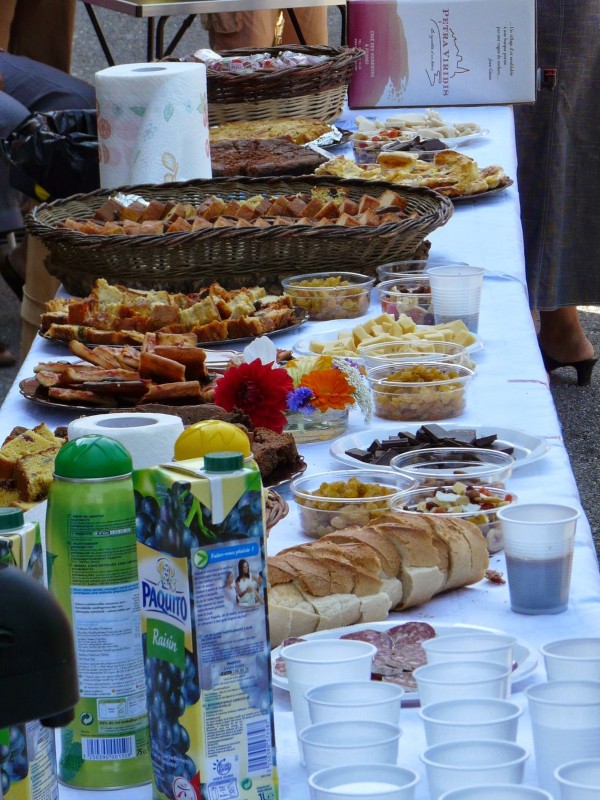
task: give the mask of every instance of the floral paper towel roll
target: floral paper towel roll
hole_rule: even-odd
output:
[[[98,111],[98,132],[101,186],[106,189],[128,184],[161,183],[211,177],[205,65],[194,63],[163,62],[120,65],[95,73]]]

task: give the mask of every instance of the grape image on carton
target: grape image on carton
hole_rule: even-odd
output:
[[[535,0],[446,0],[348,0],[349,44],[365,51],[363,58],[356,62],[349,88],[349,108],[479,105],[534,102],[536,93]]]
[[[254,462],[244,464],[241,454],[239,466],[221,474],[206,469],[203,457],[134,472],[142,621],[155,799],[209,800],[242,797],[246,800],[277,800],[277,784],[266,594],[264,534],[264,507],[260,474]]]

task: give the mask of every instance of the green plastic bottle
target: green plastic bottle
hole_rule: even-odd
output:
[[[150,782],[152,777],[141,631],[140,604],[136,550],[135,519],[131,456],[121,444],[105,436],[89,435],[67,442],[56,456],[54,480],[49,491],[46,531],[48,585],[72,623],[75,641],[80,693],[73,723],[61,729],[61,751],[58,768],[59,780],[70,786],[93,789],[125,788]]]

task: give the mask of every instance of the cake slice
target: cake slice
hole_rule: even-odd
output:
[[[55,458],[60,449],[61,445],[53,445],[45,450],[23,456],[17,460],[14,469],[14,480],[20,499],[29,502],[41,501],[46,497],[53,478]]]

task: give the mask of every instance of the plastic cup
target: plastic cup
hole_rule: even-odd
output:
[[[432,800],[439,800],[444,793],[454,789],[475,785],[518,784],[522,783],[525,761],[529,757],[526,749],[515,743],[497,740],[483,740],[479,741],[467,740],[466,741],[448,742],[429,747],[421,754],[421,760],[425,765]]]
[[[575,638],[559,640],[544,645],[541,649],[545,664],[548,681],[561,680],[587,680],[600,681],[600,638]]]
[[[600,758],[600,682],[584,681],[557,681],[531,686],[525,690],[528,699],[539,785],[558,798],[559,794],[559,785],[553,771],[563,764],[584,758]]]
[[[431,295],[435,325],[458,319],[462,320],[469,330],[476,333],[478,329],[479,316],[484,270],[474,266],[458,264],[451,264],[443,266],[434,266],[427,269],[426,273],[430,279]]]
[[[466,787],[460,789],[452,790],[443,794],[440,800],[553,800],[552,796],[546,791],[536,787],[532,787],[514,784],[499,784],[497,785],[485,785]]]
[[[423,707],[430,704],[453,699],[488,698],[506,699],[509,695],[511,669],[493,663],[473,661],[458,661],[424,665],[414,670],[413,675],[417,683],[420,702]]]
[[[308,702],[305,698],[305,692],[314,686],[333,682],[340,679],[370,681],[372,660],[376,652],[376,647],[368,642],[346,639],[316,639],[297,643],[282,648],[281,653],[285,663],[294,721],[297,733],[311,724]]]
[[[467,700],[450,700],[432,704],[420,709],[419,713],[424,725],[426,740],[429,746],[449,741],[492,739],[511,741],[516,741],[519,718],[523,712],[519,706],[506,700],[479,698],[471,698]]]
[[[560,793],[555,800],[600,800],[600,757],[592,759],[582,759],[564,764],[555,770],[554,776],[560,787]]]
[[[310,717],[313,724],[322,722],[352,720],[370,720],[398,724],[402,698],[405,693],[403,688],[393,683],[369,681],[340,682],[313,687],[304,694],[309,706]]]
[[[410,769],[394,765],[378,763],[369,763],[327,768],[312,774],[308,781],[312,800],[356,800],[360,798],[364,800],[413,800],[416,786],[419,781],[419,775]]]
[[[511,607],[513,611],[525,614],[555,614],[567,610],[576,524],[580,512],[571,506],[546,504],[516,504],[498,509],[497,516],[502,524]]]
[[[399,726],[388,723],[372,721],[351,720],[347,721],[328,722],[311,725],[298,732],[306,768],[309,775],[327,767],[376,762],[395,764],[397,760],[399,740],[402,732]]]
[[[501,665],[511,669],[513,664],[512,651],[516,641],[516,637],[504,634],[486,633],[470,633],[466,634],[448,635],[428,640],[422,643],[428,663],[441,663],[451,661],[484,661]]]

